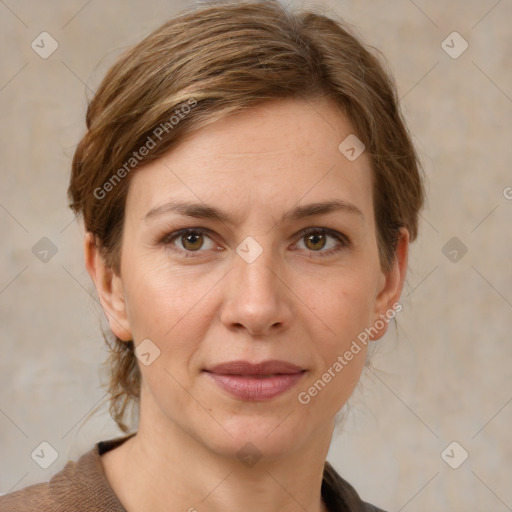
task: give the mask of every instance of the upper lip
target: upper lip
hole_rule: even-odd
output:
[[[241,360],[235,360],[237,361],[226,362],[207,368],[206,371],[217,374],[228,375],[260,375],[283,374],[289,374],[298,373],[305,370],[302,368],[289,362],[278,360],[269,360],[257,363],[253,363]]]

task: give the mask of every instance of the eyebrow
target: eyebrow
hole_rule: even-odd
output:
[[[203,203],[198,203],[179,201],[171,201],[151,209],[144,217],[146,221],[157,216],[168,213],[177,213],[181,215],[197,218],[217,220],[227,224],[234,224],[234,220],[232,220],[228,214],[221,210]],[[354,205],[339,199],[329,201],[312,203],[307,205],[298,206],[285,213],[281,218],[281,222],[298,220],[312,216],[324,214],[339,211],[350,214],[355,214],[359,216],[364,224],[365,216],[360,209]]]

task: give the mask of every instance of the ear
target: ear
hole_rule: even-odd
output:
[[[88,272],[94,282],[99,298],[99,299],[112,331],[117,337],[124,341],[128,341],[132,340],[132,336],[128,320],[127,312],[121,277],[116,275],[106,264],[97,247],[94,235],[90,232],[86,232],[84,240],[84,248],[85,264]]]
[[[369,336],[371,340],[375,341],[379,339],[386,333],[389,322],[402,307],[399,301],[404,284],[408,265],[409,237],[409,233],[407,229],[402,227],[399,232],[399,237],[395,253],[395,256],[390,269],[387,273],[382,272],[380,277],[375,299],[371,326],[369,330]]]

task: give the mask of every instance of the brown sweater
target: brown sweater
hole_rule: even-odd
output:
[[[84,454],[75,462],[69,461],[63,469],[52,477],[49,482],[36,484],[0,497],[0,512],[126,512],[109,484],[104,472],[100,457],[104,453],[118,446],[135,434],[96,443],[95,447]],[[385,512],[362,501],[351,485],[339,476],[332,466],[326,461],[321,491],[323,498],[330,511],[335,512]]]

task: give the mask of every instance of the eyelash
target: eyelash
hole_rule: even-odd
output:
[[[298,241],[310,235],[323,234],[333,237],[340,243],[337,247],[324,251],[308,251],[315,255],[311,257],[323,257],[330,256],[344,249],[348,249],[352,248],[352,243],[347,236],[334,230],[327,228],[310,227],[303,230],[299,233]],[[211,239],[211,234],[210,230],[203,228],[185,228],[165,235],[157,242],[167,247],[174,251],[184,254],[184,257],[197,257],[204,251],[200,250],[196,251],[189,251],[180,249],[174,246],[174,240],[186,235],[195,234],[207,235]]]

